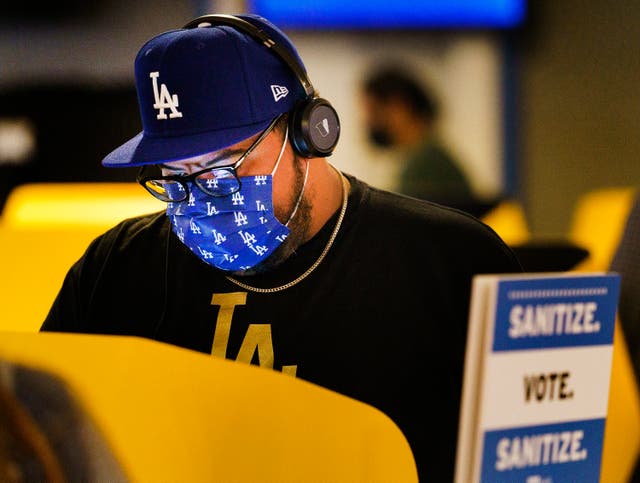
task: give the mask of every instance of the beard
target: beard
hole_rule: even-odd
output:
[[[288,227],[290,232],[282,244],[277,247],[269,257],[254,267],[246,270],[232,272],[233,276],[252,276],[270,271],[291,257],[302,244],[307,241],[310,228],[312,206],[303,192],[305,185],[305,170],[297,154],[294,161],[295,165],[295,172],[294,187],[286,207],[282,208],[278,208],[274,207],[276,217],[280,220],[286,220],[290,218],[292,214],[299,197],[302,195],[296,212],[294,217],[289,220]]]

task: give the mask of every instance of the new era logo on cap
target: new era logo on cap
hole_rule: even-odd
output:
[[[287,88],[284,86],[274,85],[270,85],[271,89],[274,99],[276,102],[283,98],[287,96],[289,92]]]

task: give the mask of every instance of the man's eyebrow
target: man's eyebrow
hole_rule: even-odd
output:
[[[225,159],[230,157],[234,155],[241,155],[246,150],[240,149],[227,149],[221,151],[211,158],[204,160],[198,161],[194,160],[191,164],[199,165],[200,169],[204,169],[211,167]],[[179,171],[184,168],[177,166],[171,166],[160,162],[159,167],[173,171]],[[231,166],[235,161],[229,162],[219,167]],[[181,162],[188,162],[189,158],[184,160],[181,160]]]
[[[207,163],[212,163],[210,162],[216,163],[220,161],[230,157],[234,155],[242,155],[246,150],[237,148],[235,149],[227,149],[221,151],[211,159],[207,160]],[[234,163],[229,163],[232,164]]]

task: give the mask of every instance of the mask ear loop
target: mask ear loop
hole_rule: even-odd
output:
[[[297,211],[303,196],[305,189],[308,177],[309,167],[309,161],[310,160],[306,159],[306,166],[305,175],[302,188],[300,192],[296,203],[294,209],[289,217],[287,222],[283,225],[288,227],[289,222],[293,219]],[[271,174],[273,176],[279,164],[286,146],[288,138],[288,124],[285,131],[284,141],[280,153],[278,160],[274,169]]]
[[[298,197],[295,207],[284,226],[288,226],[289,223],[293,218],[296,213],[302,199],[305,189],[307,181],[309,169],[309,161],[310,160],[306,159],[306,168],[305,175],[302,188]],[[271,174],[272,178],[278,167],[283,155],[288,139],[288,123],[285,132],[284,141],[281,148],[276,164],[273,169]]]
[[[271,173],[272,178],[273,177],[278,167],[281,160],[287,143],[288,137],[288,124],[285,130],[285,132],[284,141],[281,147],[281,149],[276,163]]]
[[[309,160],[305,158],[306,162],[306,166],[305,175],[303,183],[303,186],[298,197],[295,207],[289,218],[285,224],[287,227],[289,223],[293,218],[296,213],[302,199],[305,189],[307,181],[309,169]]]

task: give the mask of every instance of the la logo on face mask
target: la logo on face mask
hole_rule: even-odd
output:
[[[160,89],[158,89],[158,83],[159,71],[149,73],[152,80],[154,96],[155,101],[153,107],[154,109],[158,109],[157,119],[162,120],[167,119],[167,115],[165,113],[165,109],[170,109],[169,118],[182,118],[182,113],[177,110],[179,103],[177,94],[171,95],[165,83],[160,84]]]

